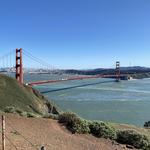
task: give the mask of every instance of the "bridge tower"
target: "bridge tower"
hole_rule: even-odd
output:
[[[116,82],[119,82],[120,80],[120,62],[118,61],[116,61]]]
[[[23,84],[23,67],[22,54],[22,49],[20,48],[21,49],[16,49],[16,80],[21,84]]]

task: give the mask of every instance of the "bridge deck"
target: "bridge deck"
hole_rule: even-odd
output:
[[[53,83],[61,82],[65,81],[76,80],[91,79],[98,78],[120,78],[122,80],[128,80],[128,75],[119,75],[121,76],[113,75],[96,75],[92,76],[86,76],[76,77],[64,79],[58,80],[49,80],[39,81],[26,83],[31,86],[44,84]]]

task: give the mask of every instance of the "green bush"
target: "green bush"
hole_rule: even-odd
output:
[[[66,112],[59,115],[59,122],[62,123],[63,123],[69,126],[73,126],[72,125],[75,121],[79,119],[79,117],[74,113],[70,112]]]
[[[45,118],[57,120],[59,119],[59,115],[54,114],[50,113],[50,114],[43,115],[43,118]]]
[[[59,122],[65,124],[68,129],[73,133],[79,133],[83,134],[84,133],[88,133],[90,132],[89,125],[87,121],[82,119],[79,117],[74,113],[69,112],[65,112],[65,113],[59,115]]]
[[[7,106],[6,108],[5,106],[4,112],[9,113],[15,113],[16,112],[14,107],[12,106]]]
[[[28,113],[27,111],[26,116],[30,118],[35,118],[39,117],[39,116],[33,113],[29,112]]]
[[[20,115],[21,116],[27,116],[27,112],[25,112],[18,108],[16,108],[12,106],[7,106],[4,111],[4,112],[9,113],[15,113]]]
[[[16,113],[20,115],[24,113],[21,109],[13,107],[14,106],[7,106],[4,111],[4,112],[9,113]]]
[[[148,121],[144,123],[144,127],[146,128],[150,128],[150,121]]]
[[[15,111],[16,113],[21,114],[24,112],[20,109],[16,108]]]
[[[150,142],[148,138],[146,138],[148,137],[142,134],[137,132],[138,131],[130,130],[124,130],[122,131],[117,131],[117,142],[124,144],[128,144],[134,146],[136,148],[142,149],[145,150],[149,150],[150,146]]]
[[[75,133],[85,134],[86,133],[90,133],[90,130],[89,125],[87,121],[82,119],[78,119],[80,120],[76,120],[76,123],[75,121],[72,127],[72,132]]]
[[[114,128],[110,125],[107,123],[105,123],[101,121],[97,122],[99,121],[93,121],[95,122],[91,122],[89,126],[90,127],[90,131],[94,136],[99,137],[107,138],[112,139],[116,139],[116,132]]]

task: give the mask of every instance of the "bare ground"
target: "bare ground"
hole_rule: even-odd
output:
[[[51,119],[35,118],[31,118],[21,117],[17,115],[11,114],[5,114],[6,118],[6,137],[7,135],[6,144],[6,150],[39,150],[40,146],[45,144],[46,150],[128,150],[125,145],[121,145],[106,139],[101,138],[97,138],[91,135],[83,135],[73,134],[68,131],[65,127],[61,125],[56,121]],[[2,144],[1,139],[0,141],[0,145]],[[1,150],[1,146],[0,146],[0,150]],[[11,141],[12,143],[9,142]]]

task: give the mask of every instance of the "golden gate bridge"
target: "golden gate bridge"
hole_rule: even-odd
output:
[[[21,84],[24,84],[24,72],[23,63],[24,62],[23,58],[26,57],[31,60],[36,62],[43,66],[46,66],[47,69],[50,69],[50,65],[44,61],[34,56],[30,53],[22,48],[14,50],[7,54],[1,57],[0,56],[1,72],[4,72],[4,68],[8,68],[9,71],[14,69],[15,75],[16,80]],[[27,83],[25,83],[26,84],[31,86],[44,84],[51,83],[63,82],[67,81],[76,80],[90,79],[99,78],[114,78],[117,82],[121,80],[122,79],[127,79],[128,77],[128,75],[126,74],[121,74],[120,69],[120,63],[118,60],[116,63],[116,67],[114,73],[115,74],[106,74],[88,75],[79,75],[76,77],[70,77],[63,79],[65,78],[54,80],[45,80],[35,81],[31,81]],[[53,68],[52,66],[51,68]]]

